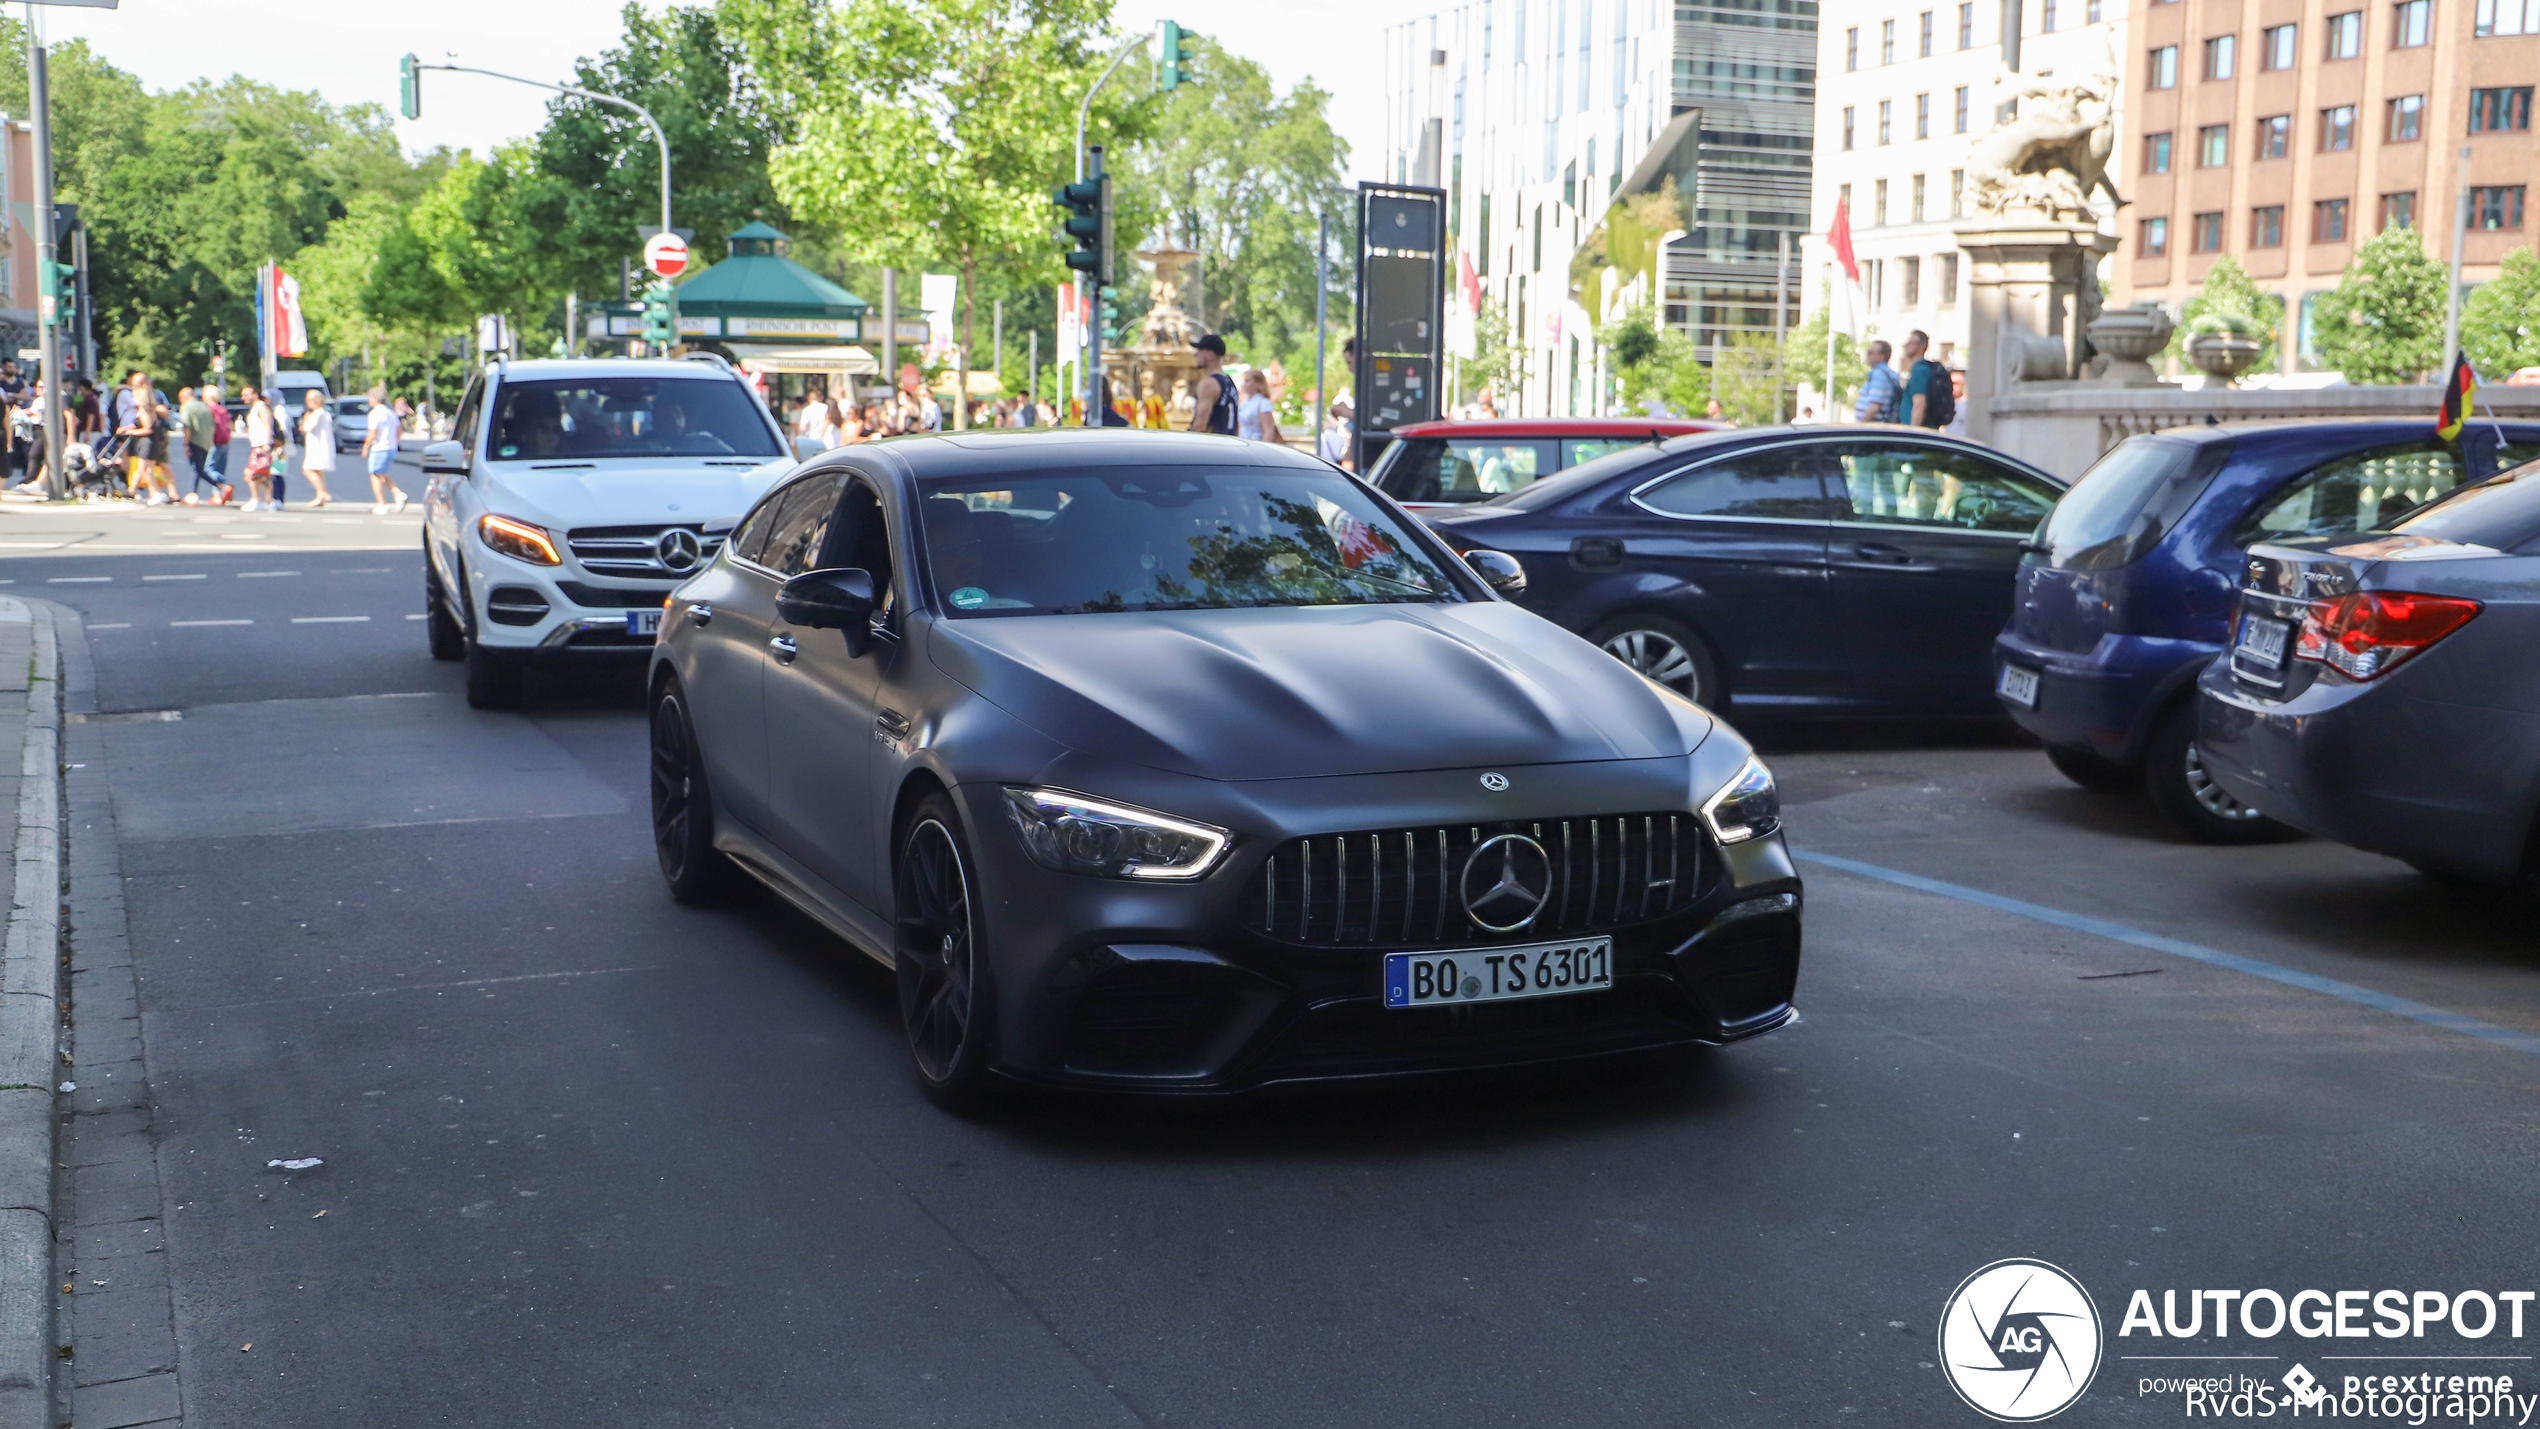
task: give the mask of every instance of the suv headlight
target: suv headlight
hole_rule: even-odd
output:
[[[1010,787],[1005,790],[1009,813],[1028,854],[1040,865],[1058,871],[1102,876],[1173,880],[1191,880],[1209,872],[1228,846],[1230,834],[1222,829],[1178,820],[1150,811],[1094,800],[1062,790]]]
[[[561,564],[561,558],[548,533],[536,525],[489,513],[479,519],[479,536],[484,545],[497,553],[532,564],[553,566]]]
[[[1751,755],[1736,775],[1703,802],[1699,814],[1716,840],[1724,846],[1774,834],[1780,828],[1778,790],[1771,772]]]

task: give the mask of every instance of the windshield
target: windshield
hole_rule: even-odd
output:
[[[630,376],[502,382],[498,389],[489,450],[492,459],[522,461],[721,456],[768,458],[784,454],[748,392],[736,381],[703,375],[697,378]]]
[[[2102,569],[2125,565],[2147,553],[2200,492],[2215,464],[2198,462],[2196,443],[2139,435],[2112,449],[2077,480],[2048,514],[2039,536],[2052,566],[2071,569]]]
[[[919,506],[938,604],[956,617],[1054,614],[1207,608],[1437,602],[1463,599],[1447,572],[1358,486],[1343,476],[1202,467],[1153,467],[1047,476],[1011,476],[928,482]]]

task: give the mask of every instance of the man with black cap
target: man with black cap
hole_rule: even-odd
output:
[[[1233,382],[1221,373],[1226,357],[1226,348],[1221,336],[1211,333],[1202,336],[1193,344],[1198,356],[1198,376],[1193,387],[1194,409],[1190,430],[1233,436],[1236,430],[1237,397]]]

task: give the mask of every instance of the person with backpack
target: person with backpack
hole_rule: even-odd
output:
[[[230,445],[234,435],[234,421],[225,404],[225,395],[221,385],[216,380],[203,388],[203,400],[208,407],[210,420],[209,443],[202,462],[220,491],[216,502],[227,505],[234,497],[234,485],[226,478]]]
[[[1928,335],[1919,329],[1906,335],[1902,351],[1907,367],[1902,406],[1906,423],[1922,429],[1938,430],[1948,425],[1955,414],[1955,401],[1950,376],[1946,368],[1926,356],[1929,345]]]

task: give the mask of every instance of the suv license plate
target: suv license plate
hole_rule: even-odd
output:
[[[654,637],[658,634],[662,612],[658,609],[639,609],[626,612],[626,629],[629,637]]]
[[[2037,671],[2006,663],[2002,668],[1997,684],[1997,692],[2003,698],[2026,708],[2036,709],[2039,697],[2040,677]]]
[[[2281,670],[2284,666],[2291,628],[2290,622],[2244,614],[2234,654],[2271,670]]]
[[[1387,954],[1384,963],[1385,1005],[1391,1009],[1536,998],[1610,989],[1613,984],[1612,939],[1608,936],[1562,942],[1449,951]]]

